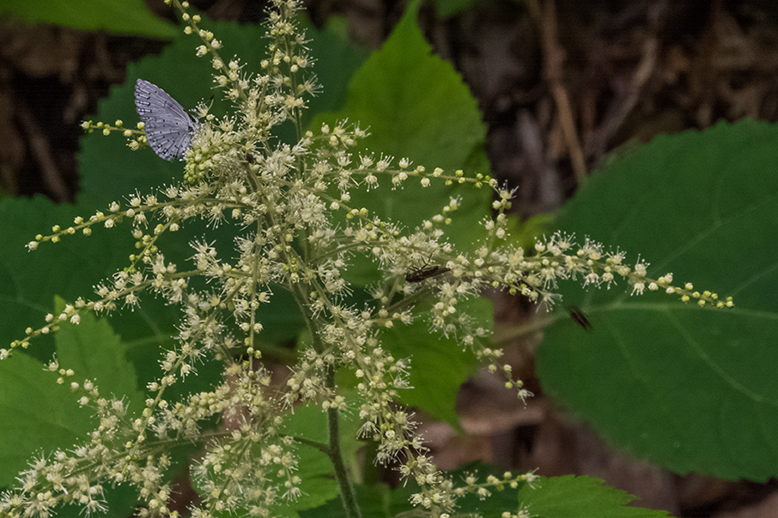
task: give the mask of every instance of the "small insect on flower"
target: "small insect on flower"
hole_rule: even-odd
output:
[[[200,128],[200,122],[185,110],[179,103],[163,90],[157,86],[142,79],[138,79],[135,88],[135,104],[137,112],[144,124],[146,139],[149,145],[159,157],[169,161],[176,159],[182,160],[186,150],[190,147],[192,139]]]
[[[580,309],[572,305],[568,307],[570,315],[573,320],[574,321],[583,328],[589,332],[592,328],[591,324],[586,316]]]
[[[443,274],[449,271],[451,269],[439,266],[428,265],[417,268],[406,274],[406,282],[413,283],[418,283],[430,278]]]

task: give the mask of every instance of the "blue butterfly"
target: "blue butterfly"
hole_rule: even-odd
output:
[[[138,115],[145,125],[145,133],[148,144],[160,158],[170,161],[174,159],[183,160],[184,152],[190,147],[192,139],[200,127],[199,121],[185,110],[179,103],[163,90],[157,86],[142,79],[138,79],[135,88],[135,104]]]

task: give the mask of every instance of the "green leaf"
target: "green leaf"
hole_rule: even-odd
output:
[[[68,26],[79,29],[91,31],[105,31],[109,33],[141,36],[165,39],[172,38],[179,30],[173,25],[155,16],[146,6],[143,0],[69,0],[65,2],[58,0],[37,0],[32,2],[25,0],[6,0],[0,6],[0,13],[30,23],[43,23]]]
[[[273,508],[273,516],[287,516],[291,518],[297,516],[297,511],[319,506],[338,496],[338,486],[334,476],[332,464],[326,454],[310,445],[301,444],[297,448],[298,465],[300,470],[302,496],[298,499],[293,501],[283,501]],[[293,414],[288,416],[285,431],[288,435],[327,444],[327,416],[318,405],[308,405],[301,407],[296,407]]]
[[[107,247],[98,255],[93,254],[88,247],[77,246],[82,237],[76,236],[55,245],[45,244],[38,251],[28,252],[24,247],[39,233],[45,232],[58,223],[66,224],[74,219],[75,212],[72,206],[53,204],[41,197],[29,199],[4,198],[0,202],[0,233],[3,237],[0,249],[0,311],[4,317],[0,321],[0,339],[4,347],[13,340],[25,337],[24,331],[27,326],[41,327],[45,314],[53,311],[53,294],[58,293],[70,300],[75,300],[79,295],[93,293],[92,285],[101,277],[100,272],[107,276],[104,265],[112,260],[114,253]],[[40,338],[28,352],[45,362],[53,352],[53,339]]]
[[[49,372],[44,364],[22,352],[9,359],[0,362],[0,378],[3,388],[0,392],[0,414],[8,417],[0,421],[0,433],[4,439],[0,443],[0,486],[10,486],[32,458],[33,454],[45,445],[48,451],[54,448],[67,448],[85,437],[93,424],[88,410],[80,408],[69,386],[56,384],[56,375]]]
[[[657,518],[667,516],[667,512],[636,507],[626,505],[636,498],[623,491],[602,485],[602,480],[590,477],[569,475],[560,477],[539,477],[532,485],[534,489],[525,483],[519,490],[519,496],[521,507],[527,510],[532,517],[545,518]]]
[[[130,409],[130,416],[144,408],[145,393],[138,389],[138,380],[134,365],[128,360],[129,348],[122,340],[120,336],[114,333],[106,319],[99,319],[90,313],[83,313],[78,325],[63,323],[60,330],[55,335],[57,347],[57,357],[61,366],[76,371],[75,379],[80,382],[86,379],[94,380],[99,388],[101,397],[123,399]],[[64,309],[65,301],[57,298],[56,313],[60,313]]]
[[[134,368],[126,358],[127,347],[112,331],[104,319],[98,320],[92,315],[84,314],[78,327],[64,322],[60,331],[55,334],[57,354],[60,367],[74,370],[76,374],[63,385],[56,384],[57,374],[49,372],[45,364],[23,353],[18,353],[0,363],[0,378],[3,388],[0,392],[0,414],[14,417],[0,421],[0,433],[4,439],[0,443],[0,486],[9,486],[38,449],[45,445],[47,453],[56,448],[69,448],[78,442],[85,441],[95,423],[90,410],[82,408],[77,403],[78,396],[69,387],[70,380],[81,383],[86,379],[94,380],[105,398],[113,394],[129,403],[137,409],[143,408],[144,394],[138,390]],[[65,304],[60,300],[57,304],[60,310]]]
[[[662,137],[617,159],[589,180],[561,215],[558,224],[561,229],[628,251],[633,262],[638,254],[651,263],[649,278],[673,272],[676,286],[693,281],[695,288],[734,296],[736,307],[731,310],[714,310],[680,302],[677,296],[652,292],[633,297],[624,285],[584,293],[572,282],[564,283],[564,303],[580,306],[593,325],[588,333],[565,317],[549,328],[538,354],[538,370],[545,390],[595,425],[602,435],[640,455],[680,473],[695,471],[730,479],[765,480],[778,474],[778,348],[774,347],[778,329],[778,243],[778,173],[778,126],[748,121],[735,124],[720,124],[704,132],[690,131],[671,137]]]
[[[326,26],[322,30],[318,30],[309,23],[306,24],[306,34],[311,40],[309,45],[311,56],[315,63],[314,70],[318,81],[322,86],[321,91],[310,101],[308,110],[304,112],[306,126],[316,114],[342,109],[346,105],[349,81],[368,57],[368,50],[350,43],[348,21],[344,18],[332,17],[327,20]]]
[[[364,126],[368,124],[375,141],[375,147],[387,153],[411,157],[415,160],[433,160],[437,166],[447,169],[460,167],[478,147],[483,145],[486,131],[477,103],[451,64],[432,53],[417,24],[417,5],[411,5],[380,51],[374,53],[354,77],[350,85],[346,111]]]
[[[453,337],[447,338],[438,333],[431,333],[427,322],[422,316],[407,326],[400,326],[382,333],[382,341],[397,359],[406,358],[410,359],[409,384],[413,389],[400,391],[399,398],[404,404],[418,408],[458,428],[459,422],[455,409],[456,397],[460,387],[476,370],[479,364],[470,350],[463,350],[461,343]],[[472,316],[478,322],[482,322],[484,328],[489,329],[493,320],[493,310],[491,302],[485,299],[474,299],[461,304],[459,310]],[[424,315],[424,307],[420,306],[420,312]]]
[[[417,164],[424,165],[428,171],[440,166],[449,175],[462,168],[472,177],[477,172],[489,174],[489,165],[483,150],[486,132],[477,103],[451,64],[432,54],[417,25],[416,4],[412,4],[383,47],[371,55],[349,84],[347,107],[341,112],[323,115],[315,119],[311,126],[317,130],[323,122],[333,126],[339,121],[347,119],[369,129],[371,134],[353,154],[372,150],[399,158],[408,156]],[[408,189],[394,189],[387,177],[382,177],[380,187],[368,193],[355,192],[350,204],[356,207],[368,207],[380,217],[400,222],[412,228],[442,211],[452,197],[462,196],[460,208],[451,215],[454,222],[447,228],[450,240],[466,250],[482,235],[482,228],[476,223],[490,211],[491,188],[476,189],[470,184],[446,186],[439,179],[426,188],[418,188],[418,179],[410,177]]]
[[[407,512],[413,509],[408,502],[397,501],[395,497],[397,491],[391,490],[383,484],[378,484],[369,486],[355,485],[355,490],[361,514],[364,518],[389,518],[398,516],[400,512]],[[335,498],[316,508],[302,511],[298,514],[303,518],[342,518],[344,514],[343,504],[339,498]]]

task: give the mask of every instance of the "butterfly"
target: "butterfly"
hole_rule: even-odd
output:
[[[147,141],[150,146],[159,157],[169,161],[176,159],[182,160],[185,152],[189,147],[194,136],[200,128],[200,122],[185,110],[181,105],[161,88],[143,79],[138,79],[135,88],[135,102],[136,110],[145,127],[145,133]]]

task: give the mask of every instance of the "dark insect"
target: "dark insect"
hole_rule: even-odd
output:
[[[246,160],[249,164],[253,164],[254,163],[254,159],[253,155],[249,154],[246,155]]]
[[[450,269],[445,267],[428,265],[413,270],[405,275],[406,281],[410,283],[417,283],[425,280],[448,272]]]
[[[592,329],[592,325],[584,313],[580,309],[575,306],[569,306],[569,310],[571,318],[579,325],[586,330],[589,331]]]

